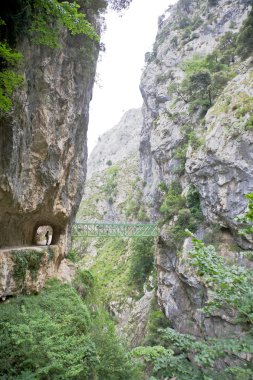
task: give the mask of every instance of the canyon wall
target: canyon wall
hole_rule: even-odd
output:
[[[52,244],[61,245],[63,254],[65,251],[71,222],[76,212],[81,199],[86,172],[86,163],[87,155],[86,138],[89,115],[89,103],[91,99],[98,52],[98,45],[82,36],[70,36],[69,32],[63,31],[61,39],[62,48],[51,49],[47,47],[31,45],[27,38],[18,42],[18,48],[24,56],[24,64],[22,70],[24,77],[24,82],[20,90],[15,93],[13,110],[10,115],[1,118],[0,131],[1,140],[0,163],[0,246],[22,246],[34,244],[36,231],[39,226],[48,225],[53,228]]]
[[[190,101],[190,91],[185,98],[184,87],[180,87],[186,76],[196,62],[203,62],[209,54],[216,54],[225,35],[238,33],[252,6],[250,1],[186,1],[182,0],[170,8],[159,20],[159,27],[153,51],[146,54],[146,67],[142,76],[140,87],[144,102],[143,109],[144,121],[141,134],[140,151],[140,166],[141,176],[146,185],[143,189],[143,200],[148,208],[151,220],[163,219],[161,206],[166,198],[166,192],[176,183],[181,189],[182,196],[186,196],[193,187],[198,195],[203,218],[196,233],[201,238],[209,239],[209,243],[217,244],[219,252],[228,260],[251,267],[251,262],[242,257],[241,250],[252,248],[252,241],[250,236],[242,238],[240,234],[241,224],[234,218],[245,211],[248,205],[244,195],[253,191],[253,138],[252,129],[247,127],[253,110],[252,58],[242,59],[235,55],[226,66],[234,72],[207,110],[203,113],[203,94],[198,104]],[[241,332],[241,327],[235,324],[234,315],[228,315],[224,310],[207,317],[200,310],[210,296],[208,290],[197,275],[185,264],[187,253],[192,247],[189,237],[180,247],[170,236],[173,226],[180,218],[180,213],[164,222],[158,246],[157,258],[158,280],[158,302],[173,326],[180,332],[193,334],[197,336],[222,336]],[[198,70],[205,74],[207,69],[203,66]],[[181,231],[188,227],[182,224]]]

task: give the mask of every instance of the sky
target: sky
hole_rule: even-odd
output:
[[[163,14],[170,4],[175,3],[175,0],[133,0],[129,8],[120,14],[111,11],[106,14],[106,23],[107,27],[102,37],[102,42],[105,43],[106,51],[101,56],[98,63],[96,81],[93,92],[93,98],[90,104],[90,120],[88,130],[88,151],[90,153],[101,135],[107,130],[111,128],[119,122],[125,111],[131,108],[138,108],[142,106],[142,100],[139,89],[140,78],[144,67],[144,59],[146,51],[152,51],[152,46],[155,41],[157,30],[158,17]]]

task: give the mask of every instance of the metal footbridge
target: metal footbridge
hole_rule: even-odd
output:
[[[111,222],[96,222],[78,221],[73,224],[72,230],[72,236],[76,238],[81,237],[127,237],[136,238],[155,237],[159,236],[159,233],[157,224],[149,223],[133,223]]]

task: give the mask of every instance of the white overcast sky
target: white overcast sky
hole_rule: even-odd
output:
[[[170,4],[175,3],[175,0],[133,0],[129,9],[120,15],[115,12],[109,12],[106,16],[106,20],[107,28],[102,37],[102,41],[106,46],[106,52],[102,54],[97,67],[97,82],[94,87],[93,98],[90,107],[90,119],[88,131],[88,149],[90,153],[100,136],[107,130],[111,128],[118,123],[124,112],[131,108],[137,108],[142,106],[142,100],[139,89],[140,78],[144,64],[144,60],[145,52],[151,51],[157,31],[157,25],[158,17],[163,14]]]

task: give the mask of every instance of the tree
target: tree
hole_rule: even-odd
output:
[[[221,54],[221,62],[230,65],[230,64],[235,62],[236,39],[236,34],[229,31],[228,31],[221,37],[220,42],[218,48],[220,50]]]
[[[252,9],[248,17],[244,23],[238,35],[236,42],[237,47],[236,52],[239,55],[244,59],[245,59],[252,55],[253,51],[253,11]]]

